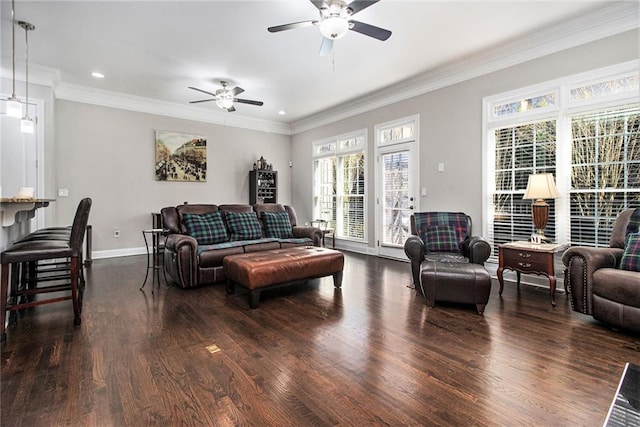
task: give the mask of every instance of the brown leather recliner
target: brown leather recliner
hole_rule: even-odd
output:
[[[465,217],[467,223],[465,235],[459,253],[441,252],[426,252],[425,243],[419,236],[419,230],[417,229],[415,215],[420,215],[420,212],[410,216],[411,233],[412,235],[405,241],[404,248],[405,253],[411,262],[412,276],[414,285],[419,285],[420,281],[420,274],[421,266],[424,261],[438,261],[448,263],[473,263],[481,265],[488,259],[491,253],[491,247],[485,239],[479,236],[472,236],[472,223],[471,219],[467,214]]]
[[[597,320],[619,327],[640,332],[640,273],[618,269],[624,250],[626,231],[633,209],[620,212],[615,222],[608,248],[583,247],[579,246],[569,248],[563,255],[563,262],[566,267],[565,272],[565,287],[569,293],[571,306],[574,311],[591,315]]]

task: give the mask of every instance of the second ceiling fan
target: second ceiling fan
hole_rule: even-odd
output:
[[[234,102],[260,106],[264,105],[262,101],[258,101],[238,98],[235,97],[244,91],[244,89],[237,87],[230,89],[227,88],[228,82],[224,81],[220,81],[222,88],[213,93],[205,90],[194,87],[190,87],[188,88],[211,96],[212,98],[193,101],[189,103],[198,103],[214,101],[218,107],[229,112],[235,112]]]
[[[293,29],[311,26],[318,26],[323,37],[320,52],[321,56],[329,55],[333,49],[333,41],[342,37],[350,30],[375,38],[382,41],[386,40],[392,35],[391,31],[355,20],[351,19],[352,16],[366,8],[378,2],[380,0],[355,0],[348,2],[341,0],[330,0],[324,1],[310,0],[313,5],[319,10],[320,16],[320,20],[314,20],[298,22],[270,27],[269,26],[268,31],[273,33]]]

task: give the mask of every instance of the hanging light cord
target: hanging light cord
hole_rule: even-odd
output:
[[[15,70],[16,66],[15,41],[15,17],[14,0],[12,0],[12,7],[11,11],[12,15],[12,58],[13,74],[13,78],[12,99],[16,99],[16,85]]]
[[[25,76],[26,80],[25,85],[25,118],[29,118],[28,112],[29,106],[28,104],[29,100],[29,69],[28,65],[29,55],[28,32],[30,28],[31,24],[26,23],[24,24],[25,34],[25,43],[26,47],[25,54],[25,66],[26,64]]]
[[[25,64],[26,68],[25,73],[26,82],[25,87],[25,116],[27,119],[29,118],[28,113],[28,105],[29,79],[29,51],[28,36],[28,32],[35,29],[35,26],[25,21],[19,21],[18,23],[25,31],[25,43],[26,47],[25,54]]]

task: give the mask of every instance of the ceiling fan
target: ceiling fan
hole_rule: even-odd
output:
[[[272,33],[293,29],[314,26],[318,26],[323,37],[319,55],[324,56],[330,54],[333,48],[333,41],[342,37],[350,30],[375,38],[382,41],[386,40],[392,35],[391,31],[358,21],[350,19],[353,15],[378,2],[380,0],[354,0],[350,2],[339,0],[310,0],[313,5],[319,10],[320,16],[320,20],[305,21],[270,27],[267,30]]]
[[[235,97],[244,91],[244,89],[237,87],[230,89],[227,88],[228,82],[224,81],[220,81],[222,88],[215,91],[214,93],[194,87],[189,87],[189,89],[204,93],[213,97],[214,98],[191,101],[189,103],[198,103],[214,101],[218,107],[229,112],[237,111],[236,110],[233,103],[241,103],[259,106],[263,105],[263,101],[259,101],[237,98]]]

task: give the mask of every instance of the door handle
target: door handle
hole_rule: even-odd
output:
[[[413,210],[414,208],[413,204],[412,206],[411,204],[409,207],[410,210]]]
[[[410,197],[410,200],[411,202],[414,201],[414,197]]]

